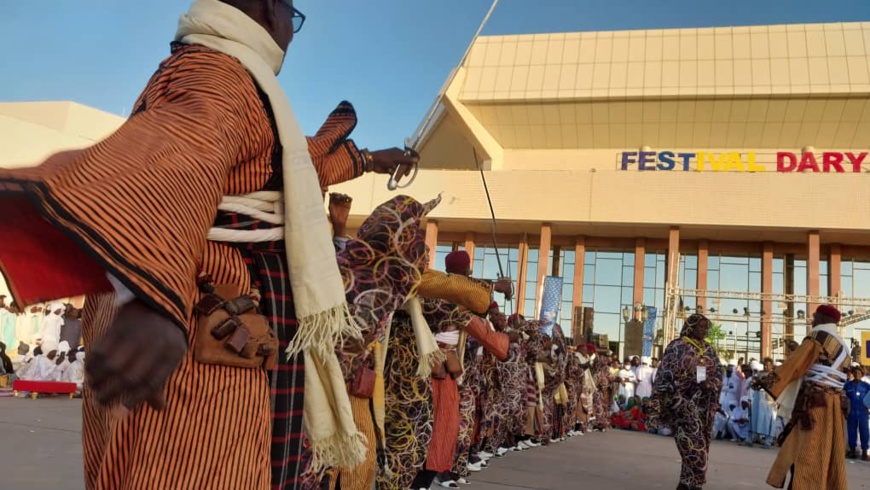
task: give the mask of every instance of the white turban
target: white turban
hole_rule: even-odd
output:
[[[70,348],[70,344],[66,341],[61,341],[58,345],[57,347],[59,352],[60,353],[64,354],[69,352]]]
[[[641,363],[645,365],[650,365],[651,363],[652,362],[650,357],[648,356],[644,356],[642,357],[641,358]]]
[[[62,315],[66,308],[63,303],[58,301],[54,301],[49,303],[46,308],[47,308],[46,314],[51,313],[53,313],[58,310],[61,310]]]
[[[752,361],[750,365],[751,370],[754,371],[759,372],[763,370],[763,365],[757,361]]]
[[[85,358],[85,352],[80,350],[81,351],[76,352],[75,357],[76,360],[79,361],[83,361]]]
[[[733,367],[737,367],[738,364],[736,360],[733,359],[728,362],[729,367],[730,366]]]
[[[41,346],[43,353],[44,354],[48,354],[50,352],[58,349],[58,345],[56,341],[52,340],[48,340],[48,341],[43,342]]]

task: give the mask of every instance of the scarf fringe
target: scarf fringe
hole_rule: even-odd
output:
[[[285,351],[288,360],[305,351],[316,352],[322,359],[334,355],[336,345],[342,345],[346,340],[353,339],[362,340],[362,333],[350,311],[347,303],[342,303],[322,312],[302,318],[298,318],[298,328],[296,336],[291,340]]]
[[[433,367],[439,363],[442,363],[446,361],[446,355],[440,350],[427,354],[420,355],[421,357],[416,374],[422,378],[428,378],[431,376]]]
[[[351,435],[345,434],[341,435],[337,434],[320,441],[310,441],[312,454],[311,471],[316,472],[329,468],[336,468],[351,469],[365,462],[368,450],[366,436],[359,431]]]

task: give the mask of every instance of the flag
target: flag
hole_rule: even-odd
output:
[[[539,319],[542,324],[541,331],[551,336],[553,325],[557,324],[562,300],[563,280],[561,277],[547,276],[544,280],[541,305],[541,309]]]

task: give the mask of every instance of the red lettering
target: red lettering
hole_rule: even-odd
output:
[[[844,154],[837,152],[824,152],[823,155],[823,171],[827,173],[833,167],[837,173],[843,173],[844,170],[841,164],[844,159]]]
[[[854,173],[861,173],[861,166],[864,160],[868,154],[867,152],[862,152],[856,156],[852,153],[846,153],[846,155],[849,159],[852,165]]]
[[[777,172],[790,172],[794,170],[797,164],[797,158],[795,154],[790,152],[777,152]],[[785,161],[788,160],[788,163]]]
[[[810,169],[814,172],[819,172],[819,167],[814,155],[808,152],[803,154],[799,166],[798,164],[797,172],[803,172],[806,170]]]

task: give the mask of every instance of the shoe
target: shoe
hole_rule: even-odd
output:
[[[486,451],[481,451],[477,453],[477,455],[478,457],[485,460],[487,459],[491,459],[494,455],[492,453],[484,452]]]
[[[482,468],[484,468],[488,467],[488,461],[486,460],[481,460],[476,464]]]
[[[478,464],[467,463],[467,468],[469,472],[478,472],[482,471],[482,467]]]
[[[505,455],[505,454],[509,452],[509,449],[503,447],[499,447],[496,451],[496,455],[497,457],[501,457]]]
[[[469,484],[469,482],[466,478],[462,477],[461,477],[456,480],[457,482],[458,483],[464,485]]]
[[[517,447],[521,450],[527,450],[533,448],[524,442],[526,441],[520,441],[517,445]]]
[[[867,451],[862,451],[861,461],[870,461],[870,456]]]
[[[440,484],[441,487],[446,488],[459,488],[459,486],[457,482],[453,480],[448,480],[446,481],[442,481]]]
[[[535,442],[533,438],[530,438],[522,442],[532,448],[535,448],[540,447],[540,443]]]
[[[846,456],[849,459],[856,459],[857,455],[857,453],[856,449],[852,448],[853,449],[849,449]]]

